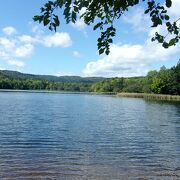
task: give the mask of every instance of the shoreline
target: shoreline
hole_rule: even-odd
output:
[[[119,93],[111,92],[83,92],[69,91],[65,91],[43,90],[30,90],[6,89],[0,89],[0,92],[11,92],[34,93],[49,93],[66,94],[81,94],[98,95],[105,95],[121,97],[134,98],[142,98],[146,100],[164,101],[173,101],[180,102],[180,96],[176,95],[172,95],[158,94],[138,93],[127,93],[123,92]]]
[[[18,92],[22,93],[20,92],[25,93],[50,93],[65,94],[90,94],[90,92],[83,92],[69,91],[60,91],[56,90],[58,91],[52,90],[25,90],[11,89],[0,89],[0,92]]]
[[[142,98],[146,100],[150,100],[165,101],[173,101],[180,102],[180,96],[176,95],[171,95],[159,94],[155,94],[139,93],[117,93],[117,96],[122,97],[138,98]]]

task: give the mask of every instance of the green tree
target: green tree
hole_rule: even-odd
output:
[[[171,68],[173,76],[172,85],[171,87],[170,94],[173,94],[180,95],[180,59],[178,63],[176,66],[175,66]]]
[[[152,91],[159,94],[174,94],[172,89],[174,81],[174,76],[173,72],[174,73],[172,69],[166,69],[166,68],[164,65],[157,74],[156,76],[152,78],[152,83],[151,88],[152,86]]]
[[[41,14],[33,17],[34,21],[38,21],[39,23],[43,23],[44,26],[48,26],[50,30],[55,30],[60,24],[59,16],[57,14],[57,9],[62,10],[62,15],[65,19],[68,24],[70,22],[75,23],[79,15],[79,13],[84,7],[85,12],[80,16],[84,21],[87,25],[94,24],[94,30],[99,29],[101,32],[97,45],[98,45],[99,54],[105,53],[109,55],[110,49],[110,45],[113,41],[113,38],[116,34],[116,27],[114,27],[114,21],[118,19],[126,12],[132,7],[134,7],[143,2],[145,3],[146,9],[144,13],[149,15],[151,19],[152,23],[152,27],[156,27],[165,24],[167,32],[167,34],[171,34],[173,37],[169,40],[165,37],[167,36],[159,34],[157,31],[151,41],[157,41],[162,44],[163,47],[166,48],[177,44],[180,38],[180,29],[177,24],[178,18],[176,21],[172,22],[166,10],[172,6],[172,0],[165,0],[161,5],[158,0],[97,0],[51,0],[46,3],[41,9]]]

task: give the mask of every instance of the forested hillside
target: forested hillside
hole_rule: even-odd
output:
[[[77,76],[64,76],[58,77],[54,76],[40,75],[25,74],[14,71],[0,71],[0,89],[9,89],[32,90],[53,90],[66,91],[89,92],[112,92],[116,93],[121,92],[127,92],[146,93],[165,94],[180,95],[180,61],[177,65],[169,69],[164,66],[158,71],[155,70],[148,72],[147,76],[143,77],[118,78],[109,78],[93,77],[89,77],[85,78]]]
[[[10,89],[29,90],[50,90],[69,91],[89,91],[90,88],[93,83],[96,83],[103,80],[104,78],[99,77],[95,77],[85,78],[77,76],[60,76],[62,77],[44,75],[40,75],[24,74],[19,72],[13,71],[9,71],[3,70],[5,71],[0,71],[0,89]]]
[[[67,83],[91,83],[101,81],[106,78],[100,77],[88,77],[72,76],[60,76],[44,75],[37,75],[21,73],[16,71],[2,70],[1,69],[0,73],[11,78],[18,79],[26,79],[39,80],[43,80],[56,82]]]
[[[153,71],[148,72],[147,76],[143,77],[121,78],[113,78],[108,80],[104,80],[100,82],[96,83],[91,86],[91,91],[96,92],[125,92],[146,93],[165,94],[180,95],[180,61],[177,65],[169,69],[168,69],[164,66],[158,71],[155,70]]]

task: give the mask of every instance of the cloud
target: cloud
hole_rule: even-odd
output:
[[[23,43],[35,43],[39,41],[39,40],[29,35],[22,35],[17,38]]]
[[[24,45],[17,48],[16,48],[15,52],[15,56],[18,57],[27,57],[31,55],[32,54],[34,50],[34,46],[31,44],[24,44]]]
[[[10,26],[6,27],[1,30],[7,35],[11,35],[16,33],[16,29],[14,27]]]
[[[35,23],[30,22],[29,23],[31,26],[32,32],[36,34],[43,34],[45,32],[39,27],[41,26],[35,25],[33,24]]]
[[[78,18],[80,19],[76,19],[78,20],[74,23],[71,23],[71,26],[76,29],[80,31],[83,31],[86,27],[87,26],[84,22],[83,18],[80,18],[80,17],[84,12],[85,14],[86,8],[82,8],[79,13],[79,17]]]
[[[170,18],[171,17],[175,20],[177,20],[180,16],[180,1],[178,0],[172,0],[172,6],[169,10],[168,8],[168,13],[170,14]]]
[[[84,19],[79,19],[74,23],[70,23],[72,24],[70,25],[76,29],[81,31],[85,29],[86,25],[83,20]]]
[[[72,45],[72,41],[70,35],[68,33],[64,32],[58,33],[60,32],[56,32],[56,33],[50,35],[46,35],[43,33],[33,36],[27,35],[22,35],[18,37],[19,40],[24,43],[36,44],[40,44],[46,47],[57,47],[66,48],[71,46]]]
[[[5,49],[13,49],[15,46],[15,41],[14,40],[10,40],[10,39],[4,37],[0,37],[0,47],[3,47]]]
[[[33,54],[34,50],[34,46],[30,43],[25,43],[20,41],[19,38],[15,37],[16,36],[13,36],[9,37],[0,37],[0,60],[2,60],[8,64],[9,65],[20,67],[22,67],[26,64],[22,61],[24,59],[22,58],[27,58]]]
[[[17,39],[13,38],[15,39],[10,39],[2,37],[0,37],[0,58],[3,59],[11,59],[17,57],[22,58],[20,57],[25,57],[29,56],[33,53],[34,49],[34,46],[32,44],[28,44],[20,43]]]
[[[81,53],[78,51],[73,51],[73,56],[77,58],[81,57]]]
[[[7,35],[12,35],[10,36],[4,36],[0,37],[0,60],[4,60],[9,65],[11,65],[19,67],[22,67],[26,64],[21,60],[25,59],[24,60],[31,56],[34,52],[35,47],[36,45],[40,45],[48,48],[55,47],[66,48],[72,45],[72,41],[70,36],[68,33],[64,32],[57,32],[53,34],[46,34],[36,26],[36,27],[33,28],[33,33],[32,35],[24,34],[18,36],[14,36],[15,31],[16,31],[14,27],[9,27],[3,28],[3,32]]]
[[[125,22],[127,24],[131,25],[132,29],[137,32],[149,32],[149,28],[151,27],[152,23],[148,14],[146,16],[144,13],[145,10],[142,8],[136,8],[132,10],[134,11],[128,11],[128,13],[123,16],[122,17],[123,22]],[[168,13],[170,16],[172,21],[177,20],[180,16],[180,0],[172,0],[172,4],[171,8],[167,8],[168,12]]]
[[[180,43],[176,46],[171,47],[165,50],[159,43],[151,42],[151,38],[154,36],[155,32],[159,32],[161,34],[166,34],[165,26],[159,26],[156,28],[150,28],[151,23],[149,19],[144,14],[144,10],[140,9],[136,9],[122,19],[123,21],[128,24],[132,26],[133,31],[140,32],[144,32],[147,34],[147,38],[144,43],[140,44],[135,43],[133,44],[113,44],[110,49],[110,54],[107,56],[102,56],[98,59],[92,61],[87,64],[82,73],[86,76],[106,76],[110,77],[115,76],[121,77],[138,76],[144,75],[150,70],[151,70],[154,65],[166,62],[174,58],[172,57],[177,57],[180,53]],[[180,0],[173,0],[173,5],[168,11],[173,21],[174,20],[180,17]],[[172,37],[168,36],[167,40]]]
[[[148,32],[149,30],[149,28],[151,25],[150,19],[147,14],[146,16],[144,13],[144,9],[140,8],[136,8],[134,11],[130,12],[129,11],[127,15],[125,14],[122,18],[123,22],[127,23],[127,24],[131,25],[132,29],[137,32]]]
[[[8,64],[17,66],[18,67],[23,67],[25,65],[24,62],[15,60],[8,60]]]
[[[49,47],[64,47],[64,48],[68,47],[72,45],[72,41],[68,33],[64,32],[59,33],[59,32],[54,33],[56,34],[46,36],[42,36],[42,40],[40,41],[44,46]]]
[[[82,73],[86,76],[107,76],[109,77],[116,76],[120,77],[137,76],[145,75],[151,68],[151,66],[157,63],[163,62],[168,60],[170,58],[180,53],[180,46],[170,47],[172,48],[166,49],[162,48],[160,44],[156,44],[152,43],[149,39],[143,44],[133,44],[115,45],[117,44],[112,45],[110,51],[111,49],[109,56],[105,56],[97,60],[88,63]]]

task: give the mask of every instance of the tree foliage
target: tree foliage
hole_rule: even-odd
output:
[[[91,91],[96,92],[119,92],[140,93],[148,93],[163,94],[180,95],[180,63],[177,64],[177,65],[169,69],[167,69],[163,66],[159,71],[152,71],[148,72],[147,76],[143,77],[122,78],[115,78],[104,80],[100,82],[94,83],[91,87]]]
[[[101,32],[101,34],[97,41],[98,49],[100,54],[104,53],[109,54],[110,50],[110,45],[113,41],[113,38],[116,34],[116,28],[114,25],[114,21],[121,18],[122,15],[126,12],[132,7],[134,7],[142,2],[145,3],[146,9],[144,13],[149,15],[151,19],[152,23],[152,27],[156,27],[165,24],[167,32],[167,35],[162,35],[156,32],[154,38],[153,36],[152,41],[157,41],[162,44],[163,47],[166,48],[177,44],[180,38],[180,29],[177,23],[179,19],[173,22],[172,22],[167,10],[167,9],[172,7],[172,0],[164,0],[165,3],[161,4],[156,0],[96,0],[51,0],[46,3],[41,9],[41,14],[33,17],[34,21],[38,21],[39,23],[43,23],[43,25],[48,27],[52,31],[56,31],[58,26],[60,25],[60,20],[58,15],[56,9],[60,9],[67,23],[76,23],[80,11],[84,8],[85,12],[80,16],[84,21],[86,25],[94,24],[94,30],[99,29]],[[172,37],[169,41],[166,37],[171,33]]]

